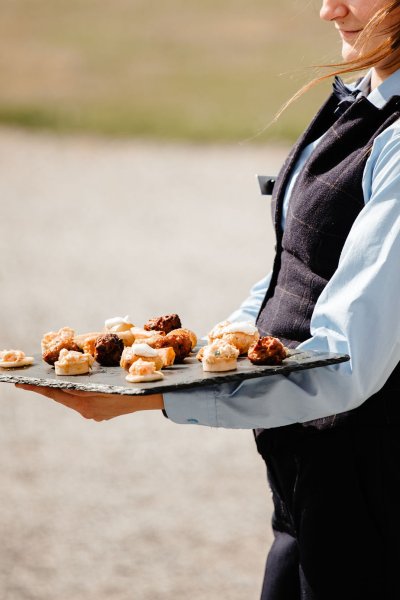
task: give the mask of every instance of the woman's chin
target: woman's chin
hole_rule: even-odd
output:
[[[348,62],[358,58],[359,56],[359,51],[351,44],[345,41],[343,41],[342,46],[342,52],[341,50],[342,57],[345,62]]]

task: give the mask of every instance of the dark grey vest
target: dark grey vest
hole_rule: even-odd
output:
[[[310,337],[310,321],[317,299],[336,270],[344,243],[357,216],[364,206],[361,177],[375,137],[400,117],[400,97],[395,96],[381,109],[376,108],[364,97],[357,99],[338,120],[334,114],[338,101],[333,94],[321,109],[290,153],[277,179],[273,196],[273,216],[276,232],[276,254],[271,282],[257,319],[257,325],[262,336],[270,334],[280,338],[288,347],[293,347]],[[304,147],[321,136],[326,131],[325,136],[310,157],[299,175],[293,189],[284,232],[280,227],[284,193],[292,168]]]

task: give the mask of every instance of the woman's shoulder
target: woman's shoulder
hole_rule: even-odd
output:
[[[363,179],[364,199],[366,204],[370,200],[371,196],[378,190],[383,188],[387,189],[391,188],[391,193],[393,193],[393,185],[395,185],[396,190],[400,190],[400,117],[376,137],[372,146],[370,154],[365,165]]]
[[[371,160],[377,160],[382,153],[393,152],[393,151],[400,152],[400,117],[385,129],[375,138],[371,151]]]

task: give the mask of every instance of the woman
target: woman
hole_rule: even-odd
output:
[[[398,273],[400,253],[400,1],[386,3],[381,0],[323,0],[320,17],[334,25],[342,39],[343,73],[371,66],[370,72],[355,86],[347,88],[337,81],[335,90],[291,152],[279,176],[274,191],[274,216],[277,238],[277,251],[272,273],[253,288],[251,295],[229,319],[255,318],[261,334],[269,332],[283,339],[288,346],[311,350],[350,353],[351,362],[282,377],[270,377],[219,386],[200,391],[157,395],[135,400],[110,395],[106,405],[98,395],[43,389],[39,392],[78,411],[85,417],[101,420],[144,409],[163,409],[174,422],[254,429],[258,449],[266,463],[275,506],[273,522],[275,540],[268,557],[262,596],[264,600],[394,599],[400,596],[396,573],[399,562],[400,521],[396,503],[400,480],[400,279]]]

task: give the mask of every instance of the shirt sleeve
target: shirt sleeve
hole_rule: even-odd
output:
[[[226,318],[231,322],[250,321],[255,323],[257,316],[271,280],[272,271],[262,279],[253,285],[248,296],[242,303],[239,308]]]
[[[364,171],[363,190],[366,204],[354,223],[343,249],[337,270],[317,301],[311,322],[311,338],[300,345],[298,349],[348,353],[352,359],[345,363],[292,373],[288,376],[272,376],[243,381],[239,385],[227,383],[193,391],[165,394],[164,398],[167,415],[177,423],[196,423],[215,427],[238,428],[267,428],[308,421],[353,409],[379,390],[384,384],[400,360],[400,283],[399,270],[400,248],[400,128],[392,127],[384,132],[376,139]]]

